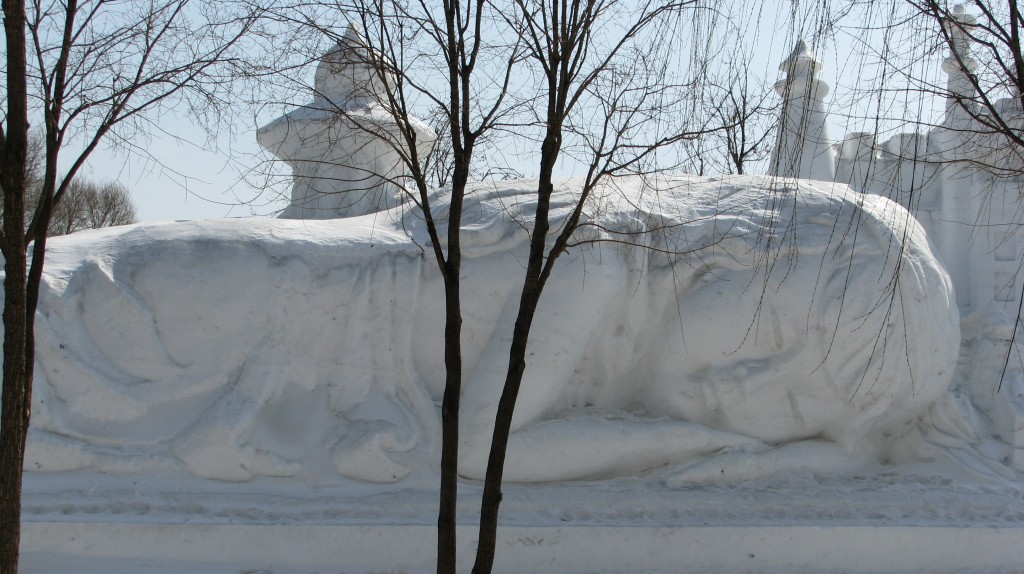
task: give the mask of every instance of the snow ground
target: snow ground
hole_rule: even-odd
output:
[[[503,502],[498,572],[658,573],[663,572],[929,572],[1016,573],[1024,569],[1024,489],[1015,483],[980,483],[965,477],[953,479],[933,468],[848,478],[796,474],[783,479],[716,486],[665,488],[657,471],[643,477],[559,485],[508,485]],[[429,489],[394,490],[378,486],[353,497],[353,490],[311,489],[303,493],[265,479],[199,493],[171,493],[159,488],[160,477],[119,485],[107,477],[75,478],[77,489],[69,489],[59,476],[33,476],[26,499],[26,549],[23,574],[177,573],[188,574],[357,574],[373,572],[430,572],[435,541],[436,493]],[[480,485],[462,484],[459,507],[462,545],[472,545]],[[471,548],[464,548],[459,560],[468,569]]]

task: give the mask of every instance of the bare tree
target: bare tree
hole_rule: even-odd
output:
[[[438,529],[438,572],[455,572],[455,501],[460,459],[459,408],[462,391],[460,282],[462,205],[471,175],[478,174],[473,160],[487,144],[513,140],[517,149],[527,149],[539,168],[536,212],[518,223],[530,233],[529,256],[505,382],[488,457],[476,572],[489,572],[492,566],[505,451],[515,399],[526,369],[526,347],[537,303],[560,255],[579,244],[575,234],[593,190],[617,174],[645,174],[654,170],[662,149],[710,132],[686,111],[695,85],[674,81],[673,58],[682,39],[682,13],[696,1],[646,1],[638,4],[616,0],[543,1],[519,0],[510,9],[481,0],[439,6],[368,0],[290,8],[277,12],[280,21],[324,35],[351,49],[339,57],[372,69],[350,103],[331,100],[332,94],[316,93],[314,107],[330,111],[350,129],[376,136],[400,155],[406,168],[401,175],[388,174],[388,182],[406,191],[425,224],[445,288],[445,353],[446,381],[442,407],[442,472]],[[557,166],[562,160],[581,165],[587,175],[566,222],[554,227],[549,218]],[[426,162],[420,158],[420,128],[413,112],[442,128],[443,134]],[[386,130],[356,114],[359,98],[379,101],[393,119]],[[365,32],[365,38],[339,37],[332,24],[332,9],[354,19]],[[430,183],[447,181],[452,188],[445,204],[436,204]],[[711,35],[693,34],[694,53],[714,53],[699,44]],[[357,186],[344,193],[370,191]]]
[[[477,147],[507,115],[506,97],[519,50],[518,44],[500,46],[511,55],[498,65],[496,74],[479,85],[478,65],[498,47],[483,25],[494,20],[493,8],[482,0],[464,2],[444,2],[441,19],[431,10],[421,5],[422,11],[410,11],[393,2],[393,10],[366,10],[367,6],[359,6],[361,14],[374,16],[375,20],[363,23],[376,29],[375,44],[390,48],[385,58],[375,62],[377,69],[386,69],[388,63],[394,66],[395,86],[384,86],[387,103],[402,128],[402,145],[416,193],[413,198],[426,223],[435,259],[441,272],[445,289],[445,355],[446,376],[442,407],[441,479],[438,521],[437,573],[455,574],[456,568],[456,510],[458,481],[459,413],[462,390],[461,241],[462,209]],[[396,19],[413,22],[417,33],[426,34],[431,41],[431,51],[440,54],[445,65],[441,76],[447,85],[447,94],[435,98],[430,86],[417,83],[411,76],[400,72],[407,65],[406,54],[398,51],[402,23],[396,27]],[[420,164],[417,154],[415,131],[411,123],[410,96],[418,93],[428,98],[447,129],[443,141],[449,145],[439,147],[428,166]],[[451,196],[441,223],[437,221],[438,207],[431,204],[431,171],[435,179],[450,178]],[[446,236],[442,240],[441,230],[446,226]]]
[[[64,198],[54,209],[47,233],[49,237],[69,234],[81,230],[137,223],[135,206],[127,188],[116,182],[98,184],[80,177],[69,185]],[[25,228],[30,225],[41,200],[45,161],[44,140],[40,133],[32,132],[29,137],[29,147],[27,173],[26,217]]]
[[[399,174],[368,173],[365,165],[345,166],[365,174],[368,182],[386,175],[384,184],[402,191],[424,221],[432,253],[443,280],[445,304],[444,359],[446,373],[441,412],[441,475],[438,522],[437,572],[454,574],[456,570],[456,510],[458,479],[459,412],[462,389],[462,356],[461,275],[462,271],[461,220],[467,185],[479,167],[475,159],[492,132],[504,124],[509,113],[509,87],[520,50],[517,38],[506,39],[494,30],[501,21],[495,8],[483,0],[452,1],[441,4],[395,2],[388,0],[343,0],[339,2],[310,3],[273,10],[275,19],[296,29],[301,42],[317,46],[316,40],[327,37],[340,47],[343,67],[370,69],[369,74],[350,88],[349,99],[373,99],[391,117],[385,128],[379,122],[368,122],[330,94],[314,92],[316,106],[331,114],[356,133],[363,132],[398,154],[404,167]],[[423,125],[416,116],[427,118],[430,126],[439,132],[438,143],[425,155]],[[451,188],[447,203],[437,205],[432,192],[438,184]],[[354,24],[342,37],[332,19],[339,14]],[[360,183],[347,182],[348,194],[360,194]],[[309,60],[319,57],[320,50],[313,48]]]
[[[29,424],[34,361],[34,322],[45,256],[47,232],[56,209],[68,194],[77,173],[100,142],[111,137],[127,143],[146,133],[153,115],[176,103],[191,105],[196,112],[213,113],[222,105],[219,92],[232,66],[241,65],[234,52],[255,21],[255,10],[249,5],[208,2],[201,5],[186,0],[106,2],[102,0],[10,0],[3,3],[5,40],[3,122],[0,132],[0,185],[3,189],[3,223],[0,246],[5,261],[2,417],[0,436],[0,574],[17,573],[20,532],[22,468]],[[26,211],[31,176],[30,123],[41,123],[44,144],[40,199],[32,213]],[[73,142],[81,146],[61,174],[58,161],[63,150]]]
[[[528,59],[539,80],[536,117],[541,133],[535,214],[531,223],[528,261],[509,356],[509,364],[497,410],[486,471],[474,574],[492,572],[503,473],[515,405],[527,366],[527,346],[538,303],[559,257],[576,242],[575,235],[592,192],[607,178],[622,173],[643,173],[651,170],[660,148],[701,135],[678,124],[659,124],[657,119],[672,114],[667,109],[682,99],[679,85],[673,83],[664,46],[675,46],[683,12],[696,1],[665,1],[619,2],[615,0],[515,0],[520,19],[509,22],[526,42]],[[585,179],[565,222],[553,229],[550,222],[551,200],[555,190],[555,167],[566,154],[585,166]],[[699,22],[699,14],[690,13]]]
[[[47,235],[51,237],[70,234],[78,231],[130,224],[137,222],[135,205],[127,188],[116,182],[109,182],[100,184],[78,177],[68,186],[62,201],[54,208],[48,228]],[[30,189],[27,207],[33,213],[39,204],[41,187]]]
[[[772,92],[764,82],[750,74],[749,59],[733,58],[713,73],[709,71],[698,91],[693,112],[694,117],[704,117],[706,126],[715,126],[705,134],[685,141],[682,146],[681,168],[687,173],[697,175],[750,173],[761,162],[769,158],[778,120],[778,106],[771,96]]]
[[[748,172],[751,165],[767,159],[770,154],[778,118],[778,110],[772,98],[770,89],[751,75],[749,59],[727,63],[724,69],[726,76],[724,82],[715,84],[720,95],[717,104],[710,106],[720,128],[711,138],[718,141],[724,153],[724,173],[741,175]]]
[[[681,172],[701,176],[705,176],[717,171],[718,164],[715,160],[716,156],[720,155],[720,150],[715,147],[711,137],[704,137],[688,140],[682,144],[680,152],[681,158],[679,162]]]
[[[1021,151],[1024,147],[1024,136],[1020,132],[1021,113],[1019,105],[1024,101],[1024,55],[1021,44],[1021,29],[1024,23],[1016,0],[1001,2],[977,0],[966,5],[976,10],[977,14],[968,14],[963,4],[952,8],[935,0],[906,0],[912,10],[931,22],[942,46],[948,50],[946,70],[952,77],[945,85],[931,86],[917,78],[915,85],[946,99],[947,113],[959,114],[970,119],[972,123],[955,127],[971,131],[971,144],[977,147],[969,161],[990,171],[1008,170],[1013,177],[1020,173]],[[1012,159],[994,151],[1004,148],[1007,143],[1014,148]],[[1016,99],[1016,107],[999,101],[998,95],[1008,95]],[[986,136],[994,141],[982,143]]]

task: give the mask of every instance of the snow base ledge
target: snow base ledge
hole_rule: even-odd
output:
[[[695,572],[756,573],[779,572],[850,573],[968,572],[975,573],[1024,572],[1024,527],[885,526],[501,526],[495,572],[547,572],[591,574]],[[22,573],[41,574],[57,571],[79,574],[122,572],[128,574],[186,572],[193,574],[303,574],[424,573],[434,571],[436,528],[431,525],[292,525],[45,522],[23,523]],[[472,525],[459,528],[460,566],[468,571],[476,545],[476,529]]]

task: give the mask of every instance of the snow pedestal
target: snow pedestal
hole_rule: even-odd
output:
[[[495,570],[499,573],[617,574],[736,573],[1019,573],[1024,563],[1023,502],[1004,493],[949,484],[937,479],[864,478],[845,481],[804,476],[754,485],[699,487],[667,493],[654,478],[568,485],[507,485],[498,535]],[[127,492],[123,514],[100,517],[67,498],[48,501],[54,515],[61,509],[73,512],[65,516],[42,516],[24,524],[22,574],[238,574],[242,573],[309,574],[429,573],[436,570],[436,492],[424,489],[341,499],[327,495],[297,499],[251,496],[245,505],[201,495],[179,503],[178,512],[191,511],[193,518],[154,517],[159,501],[144,511],[140,497]],[[477,537],[474,509],[479,502],[480,486],[470,483],[460,487],[459,572],[470,571]],[[107,497],[110,493],[94,493],[92,504]],[[42,499],[29,497],[32,509]]]
[[[976,573],[1017,572],[1024,563],[1024,529],[886,526],[665,527],[587,526],[500,526],[494,572],[511,574],[526,572],[572,574],[769,573],[813,572],[817,574],[936,572]],[[435,571],[436,527],[430,525],[360,526],[276,526],[242,525],[221,526],[34,523],[25,525],[22,573],[45,574],[60,571],[94,574],[112,572],[143,573],[290,574],[324,572],[344,574],[395,573],[426,573]],[[468,572],[473,560],[474,527],[459,527],[458,537],[469,542],[457,555],[461,571]],[[40,539],[64,541],[57,544],[37,544]]]

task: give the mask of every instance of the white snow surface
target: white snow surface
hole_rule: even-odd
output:
[[[615,180],[589,203],[575,244],[559,262],[540,308],[509,454],[508,478],[516,483],[506,486],[501,524],[526,527],[882,527],[1021,528],[1024,523],[1024,487],[1014,454],[1014,411],[992,403],[1021,401],[1020,373],[1012,373],[997,397],[998,365],[958,354],[980,350],[993,323],[969,317],[962,337],[949,282],[917,223],[894,203],[840,186],[749,177]],[[435,523],[440,398],[443,382],[443,291],[420,215],[400,209],[341,220],[244,219],[145,224],[82,233],[50,240],[37,325],[37,361],[23,518],[29,523],[233,525],[421,526]],[[502,377],[523,274],[532,182],[476,186],[467,204],[464,228],[464,476],[475,477],[490,430],[490,408]],[[28,552],[30,572],[227,571],[192,555],[163,565]],[[552,209],[555,228],[564,222],[580,184],[571,180],[560,187]],[[480,486],[466,479],[460,497],[461,521],[473,523]],[[276,572],[310,572],[298,550],[282,557]],[[446,196],[441,191],[434,211],[443,217]]]

